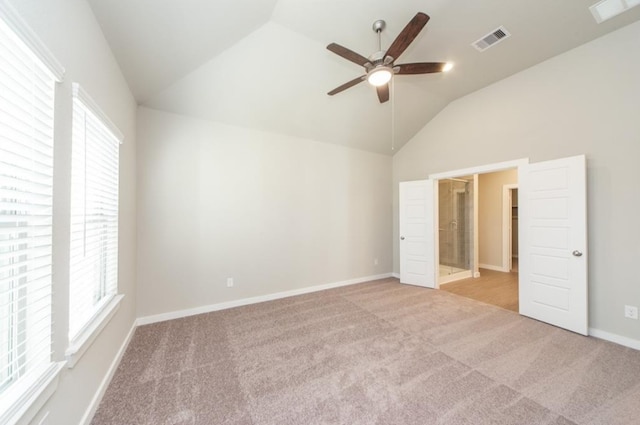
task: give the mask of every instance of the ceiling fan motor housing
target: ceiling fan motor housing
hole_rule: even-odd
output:
[[[370,61],[371,66],[368,67],[365,65],[366,68],[373,68],[383,63],[384,57],[386,52],[381,50],[376,52],[375,52],[368,57],[369,63]]]

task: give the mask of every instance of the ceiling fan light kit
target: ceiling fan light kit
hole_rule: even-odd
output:
[[[386,26],[385,20],[378,20],[373,23],[372,30],[378,34],[378,50],[367,58],[344,47],[335,43],[328,44],[327,49],[340,56],[365,68],[365,74],[338,87],[327,93],[332,96],[358,84],[365,80],[376,88],[380,104],[389,100],[389,84],[394,75],[423,74],[449,71],[454,66],[450,63],[434,62],[411,63],[405,64],[394,64],[395,60],[406,50],[431,18],[427,15],[419,11],[400,33],[386,51],[382,50],[381,43],[381,33]]]
[[[393,74],[393,70],[385,66],[380,66],[371,70],[367,75],[367,80],[371,85],[376,87],[384,85],[388,83],[391,79]]]

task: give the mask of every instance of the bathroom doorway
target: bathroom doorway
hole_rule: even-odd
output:
[[[517,193],[518,181],[517,168],[487,172],[464,177],[448,177],[438,181],[439,265],[439,280],[440,288],[453,293],[478,300],[517,312],[519,303],[517,263],[518,247],[518,197]]]

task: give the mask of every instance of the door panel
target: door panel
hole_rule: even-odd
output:
[[[399,221],[400,239],[399,243],[400,261],[400,281],[403,283],[435,288],[435,247],[434,224],[434,190],[433,181],[428,180],[401,182],[399,188]]]
[[[586,165],[584,155],[556,160],[525,165],[519,168],[519,185],[520,281],[520,313],[525,315],[584,335],[588,334],[587,273],[586,193]],[[574,255],[573,251],[578,251],[580,255]]]

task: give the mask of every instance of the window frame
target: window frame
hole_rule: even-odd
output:
[[[124,295],[118,293],[118,273],[116,268],[116,278],[115,291],[102,297],[99,302],[99,307],[78,332],[73,335],[69,335],[69,344],[65,353],[67,368],[73,368],[89,347],[115,314],[119,307]],[[105,127],[118,142],[121,145],[125,139],[122,133],[95,102],[78,83],[74,82],[72,85],[74,102],[79,102],[85,110],[91,113],[101,125]],[[116,243],[116,261],[119,254],[118,246]],[[119,180],[118,182],[118,211],[119,209]],[[118,167],[117,172],[119,175],[119,151],[118,154]],[[74,105],[73,117],[74,121],[76,111]],[[69,288],[69,295],[71,298],[71,285]],[[70,309],[73,308],[70,301]],[[119,210],[118,212],[118,223],[119,221]],[[71,183],[73,186],[73,178]],[[72,146],[74,142],[72,139]]]
[[[53,362],[53,355],[49,354],[49,361],[27,371],[3,392],[0,410],[0,423],[14,424],[19,421],[28,422],[44,404],[56,389],[60,372],[64,366],[65,362]],[[40,66],[50,74],[53,86],[52,122],[51,147],[55,144],[55,126],[56,117],[55,104],[59,83],[63,82],[65,70],[46,46],[30,28],[7,0],[0,0],[0,24],[9,29],[9,37],[14,39],[16,47],[30,56],[34,63]],[[53,297],[54,285],[52,272],[48,285],[52,293],[48,296]],[[53,348],[53,336],[50,330],[48,340],[50,354]],[[52,302],[48,304],[49,312],[49,320],[54,321]],[[53,269],[53,252],[51,252],[48,265]],[[52,159],[51,167],[53,171],[54,164]],[[50,218],[53,222],[53,211]],[[50,228],[53,232],[53,223]],[[51,186],[53,192],[53,180]]]

